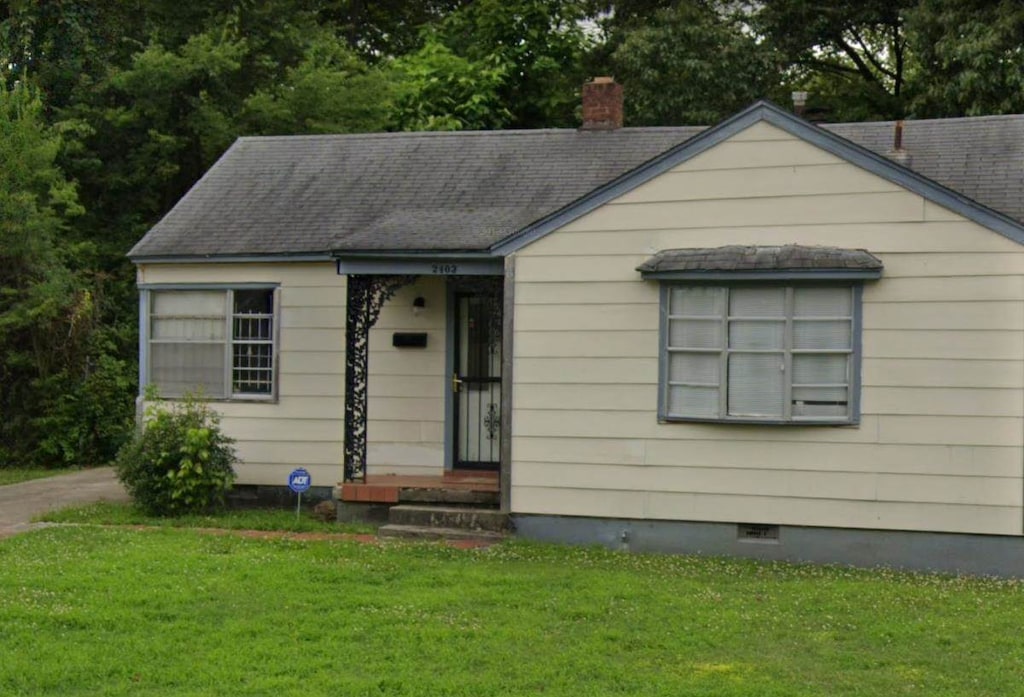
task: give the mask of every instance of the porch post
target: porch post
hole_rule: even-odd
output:
[[[378,319],[382,306],[399,288],[412,282],[416,277],[408,275],[349,275],[346,279],[347,293],[346,320],[345,412],[344,433],[344,482],[365,481],[366,473],[366,447],[368,398],[367,393],[368,373],[369,331]]]
[[[514,322],[515,254],[509,254],[504,259],[503,300],[501,411],[501,432],[502,436],[500,454],[499,488],[500,494],[500,510],[505,513],[510,513],[511,493],[512,423],[514,348],[513,344]]]

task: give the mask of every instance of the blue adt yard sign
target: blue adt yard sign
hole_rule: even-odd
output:
[[[297,468],[291,472],[288,478],[288,487],[295,493],[300,494],[308,490],[311,486],[311,477],[307,470],[303,468]]]
[[[301,507],[302,493],[308,490],[311,486],[311,477],[307,470],[303,468],[297,468],[289,474],[288,481],[288,485],[291,490],[298,495],[296,514],[297,521],[299,520]]]

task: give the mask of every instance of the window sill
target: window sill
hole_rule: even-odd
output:
[[[229,397],[211,397],[205,395],[201,397],[193,395],[194,398],[205,403],[252,403],[277,404],[279,400],[277,396],[242,395],[237,395]],[[160,395],[156,401],[171,402],[181,401],[185,399],[185,395],[177,396],[170,396]]]
[[[696,423],[705,424],[771,426],[802,426],[859,427],[860,423],[859,419],[852,419],[834,420],[830,419],[798,420],[760,419],[697,417],[669,416],[659,415],[658,422],[663,424],[674,423]]]

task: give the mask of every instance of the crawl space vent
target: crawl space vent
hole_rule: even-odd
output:
[[[765,542],[778,542],[779,536],[779,525],[757,524],[737,524],[737,536],[740,541]]]

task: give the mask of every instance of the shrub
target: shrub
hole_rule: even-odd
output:
[[[120,450],[116,463],[118,477],[137,503],[151,515],[175,515],[198,512],[223,504],[226,491],[232,486],[235,476],[232,465],[237,459],[231,440],[220,429],[218,415],[207,405],[190,394],[181,401],[168,405],[157,403],[147,408],[144,430],[138,434]]]

